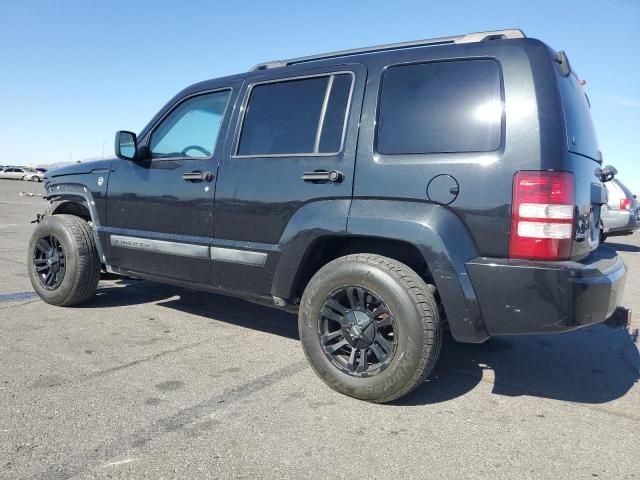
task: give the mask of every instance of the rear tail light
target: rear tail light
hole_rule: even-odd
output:
[[[553,260],[564,260],[570,257],[573,236],[575,196],[573,174],[566,172],[524,171],[515,174],[513,189],[512,220],[509,247],[509,258]]]
[[[629,210],[631,205],[631,201],[629,198],[625,198],[620,200],[620,209],[624,209]]]

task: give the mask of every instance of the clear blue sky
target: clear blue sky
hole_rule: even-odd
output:
[[[640,191],[640,0],[434,1],[303,1],[218,2],[209,1],[77,0],[0,0],[0,164],[43,163],[83,159],[113,153],[113,135],[118,128],[139,131],[160,107],[181,88],[201,80],[244,71],[258,62],[354,47],[510,27],[521,27],[528,36],[542,39],[555,48],[566,50],[575,70],[585,79],[605,163],[617,165],[621,178],[635,193]]]

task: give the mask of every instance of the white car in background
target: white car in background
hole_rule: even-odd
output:
[[[636,229],[640,228],[640,209],[635,195],[619,180],[614,178],[614,179],[605,183],[608,195],[608,203],[602,206],[601,216],[603,227],[601,233],[601,241],[604,241],[608,236],[621,235],[631,235]]]
[[[21,167],[6,167],[0,171],[0,179],[5,179],[24,180],[36,182],[40,182],[44,180],[44,176],[42,173],[32,169]]]

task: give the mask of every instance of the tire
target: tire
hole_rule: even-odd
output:
[[[38,176],[34,176],[29,179],[33,182],[39,183],[40,182],[40,178]]]
[[[71,306],[85,302],[94,295],[99,281],[101,265],[92,229],[86,221],[75,215],[57,215],[45,216],[35,229],[30,240],[27,260],[30,278],[33,288],[44,302],[57,306]],[[59,246],[61,250],[63,261],[56,272],[57,276],[53,285],[45,286],[45,275],[47,271],[52,272],[53,267],[46,265],[48,261],[43,259],[42,246],[52,245]],[[44,273],[38,273],[37,269],[44,269]]]
[[[317,375],[332,389],[349,396],[376,403],[390,402],[405,395],[424,382],[436,363],[442,343],[442,335],[437,303],[424,281],[409,267],[395,260],[375,254],[355,254],[339,258],[322,267],[311,279],[303,294],[299,311],[299,333],[304,352]],[[348,349],[354,350],[352,333],[353,322],[344,320],[353,317],[353,309],[332,325],[347,333],[335,341],[339,343],[349,340],[348,345],[342,348],[345,357],[329,355],[322,341],[323,327],[337,311],[331,303],[345,289],[352,292],[352,296],[342,302],[342,307],[346,304],[352,305],[353,288],[366,291],[365,310],[370,308],[368,302],[377,298],[387,307],[393,322],[393,336],[394,352],[386,366],[380,367],[370,375],[364,373],[359,376],[353,371],[354,366],[353,353],[346,359]],[[375,353],[365,353],[364,368],[373,367],[373,359],[377,360]],[[325,340],[339,332],[324,334]],[[362,362],[358,359],[358,369]]]
[[[598,230],[598,240],[601,244],[604,243],[607,238],[607,234],[606,233],[605,234],[603,229],[599,229],[601,230]]]

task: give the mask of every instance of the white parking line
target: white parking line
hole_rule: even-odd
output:
[[[101,468],[105,468],[114,466],[118,466],[120,465],[129,463],[140,460],[140,458],[130,458],[119,461],[111,462],[110,462],[102,466],[104,467]]]

